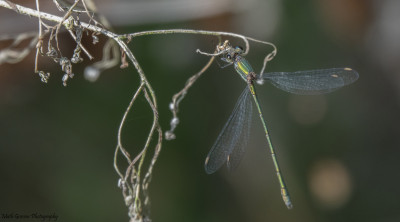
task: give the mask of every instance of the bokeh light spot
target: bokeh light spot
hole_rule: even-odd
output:
[[[351,177],[346,166],[338,160],[334,159],[323,159],[317,161],[311,168],[309,172],[309,188],[312,195],[315,200],[320,207],[328,209],[336,209],[341,207],[348,202],[350,196],[352,191],[352,186]]]

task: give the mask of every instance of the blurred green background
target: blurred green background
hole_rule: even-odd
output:
[[[245,85],[231,67],[220,69],[216,63],[194,85],[180,106],[180,124],[176,130],[177,140],[163,142],[162,152],[156,164],[150,190],[152,204],[151,215],[153,221],[343,221],[375,221],[390,222],[400,221],[400,180],[399,175],[400,133],[400,27],[399,0],[374,1],[352,0],[267,1],[255,0],[244,2],[232,0],[208,1],[170,1],[98,1],[99,11],[104,12],[119,34],[158,29],[185,28],[234,32],[276,44],[279,54],[268,64],[267,71],[288,71],[340,67],[351,67],[359,72],[361,78],[353,84],[330,94],[319,96],[295,96],[279,90],[268,84],[258,87],[259,96],[282,169],[294,206],[294,210],[287,210],[281,199],[279,186],[261,126],[255,114],[247,153],[238,170],[230,174],[225,168],[212,175],[206,175],[203,165],[205,157],[230,114],[239,95]],[[58,66],[44,58],[40,63],[41,69],[50,71],[52,75],[48,84],[43,84],[34,72],[34,52],[19,64],[2,64],[0,70],[0,213],[56,213],[61,221],[128,221],[127,212],[112,164],[119,122],[139,82],[137,73],[132,66],[123,70],[116,67],[103,73],[95,84],[87,81],[81,76],[87,63],[74,66],[75,76],[66,87],[62,87],[62,73]],[[209,58],[195,53],[196,48],[211,52],[217,41],[212,37],[177,34],[173,35],[140,37],[131,41],[130,46],[145,72],[155,91],[158,100],[161,128],[168,131],[171,114],[168,108],[172,95],[180,90],[188,78],[202,68]],[[125,145],[132,154],[139,152],[145,141],[153,117],[142,96],[128,119],[123,135]],[[1,34],[35,29],[38,21],[0,8],[1,15],[9,18],[0,20]],[[256,70],[260,70],[263,58],[271,49],[258,44],[252,44],[248,59]],[[74,46],[68,35],[63,34],[65,50],[71,52]],[[99,59],[102,47],[88,47]],[[55,9],[50,0],[44,7]]]

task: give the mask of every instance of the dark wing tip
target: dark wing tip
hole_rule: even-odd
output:
[[[213,168],[208,165],[209,160],[210,156],[207,156],[205,161],[204,168],[205,166],[205,170],[207,174],[211,174],[215,172],[217,170]]]
[[[351,68],[347,67],[346,66],[343,70],[348,72],[351,73],[351,78],[350,76],[351,82],[349,83],[352,83],[356,81],[357,79],[358,81],[359,76],[358,72],[355,70]]]

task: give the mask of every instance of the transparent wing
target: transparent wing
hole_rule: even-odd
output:
[[[252,114],[251,94],[247,87],[240,96],[233,111],[207,156],[205,163],[205,172],[209,174],[216,172],[227,160],[228,168],[231,170],[235,169],[239,164],[243,156],[248,140]]]
[[[344,86],[352,83],[358,79],[359,75],[355,70],[348,68],[332,68],[330,69],[324,69],[303,71],[291,72],[279,72],[265,73],[263,78],[269,81],[278,88],[291,93],[306,95],[319,94],[331,92]]]
[[[252,103],[251,94],[248,88],[246,88],[244,92],[245,93],[246,93],[245,103],[243,106],[244,111],[246,111],[241,115],[244,117],[237,121],[241,121],[241,133],[238,137],[238,140],[232,152],[228,157],[227,162],[228,170],[232,171],[236,169],[239,165],[244,155],[246,147],[247,147],[247,142],[249,141],[249,137],[252,119],[253,107]],[[238,126],[240,127],[239,123]]]

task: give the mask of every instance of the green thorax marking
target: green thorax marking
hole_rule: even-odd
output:
[[[242,57],[238,55],[235,58],[234,67],[237,72],[238,73],[239,73],[242,78],[247,82],[247,75],[251,72],[253,72],[253,68],[252,67],[245,58]]]

